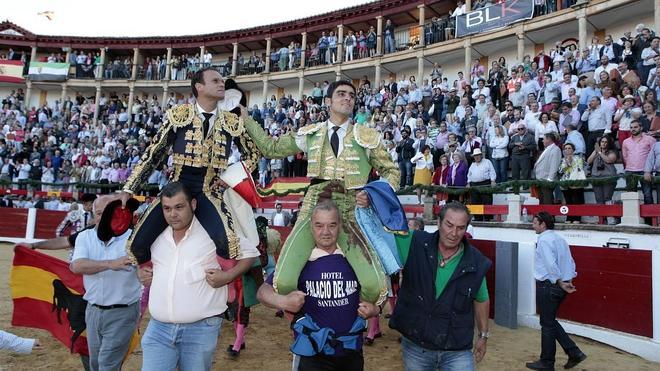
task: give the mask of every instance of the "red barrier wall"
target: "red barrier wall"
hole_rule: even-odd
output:
[[[67,213],[63,211],[58,211],[38,209],[36,217],[35,236],[33,236],[37,239],[50,239],[56,237],[56,229],[65,217]]]
[[[571,246],[571,251],[575,262],[578,275],[574,281],[577,292],[567,296],[559,311],[558,317],[586,324],[591,324],[624,332],[649,337],[653,337],[652,304],[652,264],[651,251],[577,246]]]
[[[492,264],[486,275],[486,279],[490,300],[490,312],[489,316],[494,319],[494,315],[495,301],[497,299],[495,295],[495,277],[496,273],[495,269],[496,255],[496,242],[488,240],[470,240],[470,243],[474,246],[486,256],[487,258],[491,260]]]
[[[28,209],[8,208],[0,208],[0,236],[16,238],[24,238],[27,223]]]

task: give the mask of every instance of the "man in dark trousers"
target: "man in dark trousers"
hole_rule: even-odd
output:
[[[514,180],[527,180],[531,179],[531,175],[532,159],[537,146],[534,140],[534,136],[528,131],[524,123],[520,123],[515,134],[511,136],[508,147],[511,154],[511,178]]]
[[[574,262],[567,242],[558,234],[554,230],[554,217],[546,212],[541,212],[533,216],[532,225],[535,231],[539,235],[535,252],[534,275],[536,282],[536,295],[537,311],[539,312],[542,338],[540,359],[534,362],[528,362],[525,367],[535,370],[554,370],[556,347],[557,340],[569,358],[564,368],[568,369],[574,367],[587,358],[587,357],[568,336],[556,318],[559,307],[567,295],[576,291],[571,279],[577,276]]]
[[[438,230],[434,233],[415,231],[407,238],[398,236],[397,247],[400,258],[404,265],[402,283],[398,293],[398,300],[389,324],[403,335],[401,343],[405,370],[475,370],[475,363],[483,359],[489,334],[489,298],[485,276],[492,263],[465,239],[465,233],[470,221],[470,213],[466,206],[457,202],[451,202],[444,206],[439,215]],[[475,321],[479,334],[473,347]]]

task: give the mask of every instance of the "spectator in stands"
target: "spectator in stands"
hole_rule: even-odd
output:
[[[395,39],[395,27],[392,22],[391,19],[387,19],[384,29],[384,34],[385,54],[396,52],[395,51],[396,44]]]
[[[559,167],[560,180],[582,180],[586,179],[584,160],[579,156],[575,156],[575,148],[572,143],[564,143],[564,157]],[[574,187],[565,187],[562,191],[564,195],[566,205],[580,205],[584,204],[584,188],[580,186]],[[580,217],[576,216],[567,216],[567,222],[580,223]]]
[[[644,178],[646,182],[651,183],[653,176],[657,177],[660,176],[660,141],[656,141],[652,149],[648,154],[644,169]],[[656,204],[660,204],[660,183],[656,183],[654,186],[656,193]]]
[[[396,151],[398,155],[400,174],[400,188],[412,185],[412,164],[411,160],[416,152],[413,146],[414,140],[409,137],[411,132],[408,128],[404,128],[401,132],[401,141],[397,144]]]
[[[536,162],[533,169],[535,177],[534,179],[553,182],[557,180],[558,171],[562,158],[561,150],[556,144],[558,140],[557,136],[552,132],[544,134],[543,139],[543,149]],[[539,200],[540,204],[553,204],[553,188],[543,187],[539,187]]]
[[[644,175],[645,167],[649,155],[653,155],[652,151],[656,142],[654,138],[642,132],[639,120],[633,120],[630,126],[631,136],[623,141],[622,150],[623,161],[625,165],[624,169],[626,174],[631,174]],[[642,180],[641,185],[645,204],[653,204],[652,189],[652,184]],[[635,188],[638,186],[635,183]]]
[[[623,47],[619,44],[613,42],[612,35],[606,35],[604,41],[604,45],[600,48],[599,55],[600,59],[604,56],[608,57],[608,62],[612,63],[617,64],[621,62],[620,56],[622,55]]]
[[[592,153],[595,146],[596,139],[611,132],[612,118],[612,114],[606,111],[601,104],[601,99],[595,95],[589,102],[589,106],[581,116],[582,121],[587,121],[588,125],[588,135],[586,139],[586,153]]]
[[[506,134],[505,129],[502,125],[496,125],[494,128],[494,135],[490,136],[489,146],[492,151],[491,156],[496,173],[496,182],[499,183],[506,182],[508,178],[509,150],[508,150],[509,136]]]
[[[493,165],[490,160],[482,158],[484,157],[480,148],[475,148],[472,153],[473,161],[468,170],[467,179],[467,187],[494,185],[496,184],[497,174]],[[486,192],[482,192],[478,190],[472,190],[470,193],[470,203],[474,205],[492,205],[493,197],[491,193]],[[483,215],[475,216],[475,220],[485,220]]]
[[[415,164],[415,169],[413,183],[415,185],[419,185],[426,186],[430,185],[434,168],[433,165],[433,158],[431,154],[430,145],[425,144],[420,147],[420,151],[409,160]],[[422,188],[418,188],[416,191],[418,199],[418,204],[422,204]]]
[[[515,180],[530,180],[531,170],[531,161],[536,149],[536,144],[534,140],[534,136],[528,131],[524,123],[517,125],[516,133],[510,138],[508,146],[509,151],[511,154],[511,177]]]
[[[275,206],[276,210],[272,213],[271,218],[271,225],[276,226],[284,227],[289,225],[291,220],[291,216],[288,211],[284,211],[281,202],[276,202]]]
[[[598,145],[587,159],[587,163],[590,167],[591,171],[590,176],[594,178],[611,177],[617,174],[615,163],[618,156],[614,145],[614,141],[608,136],[604,136],[598,140]],[[616,181],[605,184],[594,184],[592,187],[597,204],[611,204],[614,191],[616,185]]]
[[[459,151],[452,152],[453,161],[447,175],[447,179],[445,183],[450,187],[465,187],[468,183],[467,175],[468,171],[468,166],[467,162],[463,153]],[[449,201],[459,199],[454,195],[449,195]]]

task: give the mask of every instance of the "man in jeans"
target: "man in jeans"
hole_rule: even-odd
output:
[[[222,320],[220,316],[227,308],[228,289],[226,285],[247,271],[259,254],[256,246],[241,238],[236,265],[229,270],[221,270],[217,259],[215,245],[194,214],[197,204],[190,191],[181,182],[171,182],[162,189],[160,199],[164,217],[168,225],[151,246],[151,261],[154,267],[141,266],[138,274],[142,283],[149,288],[149,308],[151,319],[142,339],[143,359],[142,371],[181,370],[210,370],[218,339]]]
[[[411,237],[397,236],[397,248],[400,259],[404,264],[402,285],[398,293],[398,298],[389,326],[403,334],[401,343],[405,371],[433,371],[437,370],[466,371],[475,370],[475,362],[481,361],[486,354],[489,324],[489,299],[485,276],[492,263],[464,238],[470,219],[470,213],[466,206],[457,202],[450,202],[440,212],[437,232],[431,233],[420,230],[411,232]],[[473,348],[475,322],[479,333]]]
[[[400,188],[412,185],[413,174],[412,171],[413,166],[412,165],[411,158],[415,155],[414,140],[410,136],[410,128],[406,127],[401,130],[402,140],[397,144],[396,151],[398,155],[398,159],[400,172]]]
[[[535,252],[534,275],[536,282],[536,295],[537,311],[539,312],[542,338],[540,359],[534,362],[525,363],[527,368],[535,370],[554,370],[556,347],[557,340],[569,358],[564,368],[569,369],[584,361],[587,357],[568,336],[561,325],[556,319],[557,312],[566,295],[577,291],[571,280],[576,277],[575,264],[568,245],[564,239],[554,231],[554,217],[546,212],[539,212],[532,220],[533,229],[539,235]]]
[[[649,153],[653,157],[652,150],[657,140],[652,137],[641,132],[641,125],[639,121],[633,120],[630,126],[631,136],[623,141],[622,150],[622,154],[625,167],[624,169],[626,174],[631,174],[644,175],[645,166]],[[641,185],[645,204],[653,204],[652,189],[652,183],[642,180]],[[635,189],[637,185],[635,182]]]

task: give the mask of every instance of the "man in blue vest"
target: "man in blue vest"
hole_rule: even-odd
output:
[[[415,231],[397,241],[399,255],[404,265],[402,285],[399,290],[397,305],[388,325],[402,334],[402,349],[405,371],[466,370],[475,370],[475,362],[481,361],[485,354],[488,333],[489,297],[484,276],[492,263],[464,238],[471,218],[469,210],[462,203],[452,202],[444,206],[439,215],[438,232]],[[473,350],[475,319],[479,333]]]
[[[272,286],[273,278],[272,273],[260,288],[257,294],[258,300],[265,305],[274,308],[282,309],[295,314],[292,326],[295,333],[295,340],[290,350],[295,354],[294,364],[298,361],[297,371],[313,370],[360,371],[364,369],[362,333],[365,329],[366,319],[378,315],[379,309],[375,304],[360,300],[359,290],[360,286],[355,273],[337,242],[342,225],[338,208],[333,201],[326,199],[319,202],[313,209],[311,218],[312,232],[316,246],[313,250],[298,279],[298,290],[285,295],[278,294]]]

